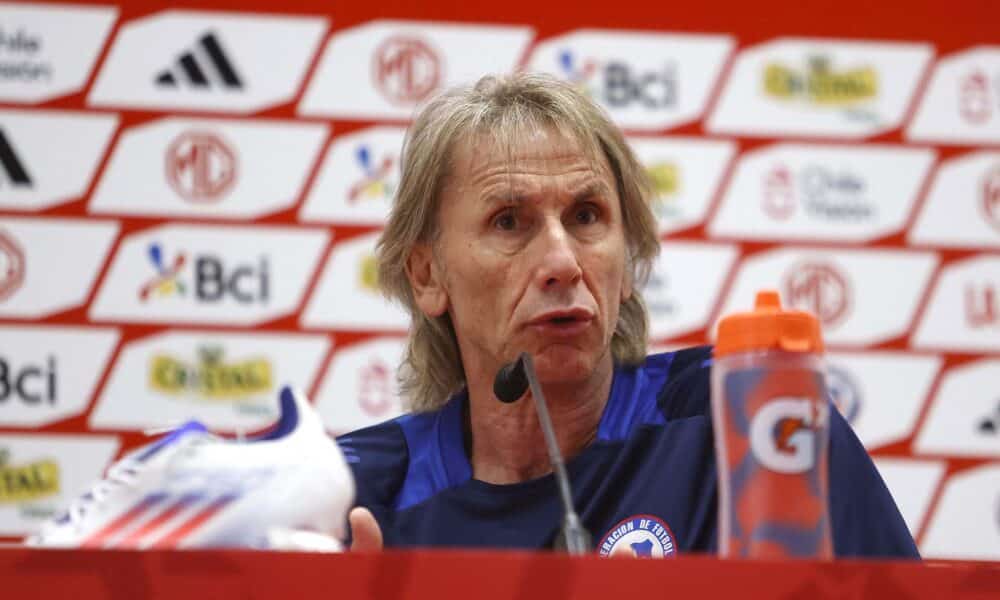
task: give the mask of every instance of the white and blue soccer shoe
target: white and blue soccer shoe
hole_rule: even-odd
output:
[[[229,547],[336,551],[345,537],[346,515],[354,500],[354,480],[341,452],[304,396],[286,387],[280,391],[280,417],[268,432],[242,440],[224,439],[208,431],[203,425],[193,420],[147,446],[132,451],[108,469],[105,478],[25,541],[27,545],[56,547],[127,548],[184,548]]]

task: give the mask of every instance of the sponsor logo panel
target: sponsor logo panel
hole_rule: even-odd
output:
[[[123,106],[164,110],[179,109],[249,113],[290,101],[303,82],[310,59],[316,51],[327,26],[325,19],[263,16],[248,14],[182,11],[165,11],[149,17],[135,20],[122,26],[88,98],[89,104],[97,106]]]
[[[1000,248],[1000,152],[976,152],[946,162],[939,168],[921,212],[909,235],[909,242],[954,247],[985,248]]]
[[[386,221],[401,175],[401,152],[405,129],[394,127],[374,127],[337,138],[332,144],[324,159],[316,180],[300,212],[300,219],[309,222],[328,222],[364,225],[381,225]]]
[[[306,328],[328,328],[348,330],[392,331],[406,331],[409,325],[409,317],[402,307],[385,299],[379,287],[374,251],[377,234],[369,234],[336,245],[331,251],[316,289],[301,317],[300,322]]]
[[[671,337],[706,327],[723,284],[737,257],[738,251],[732,246],[685,242],[667,242],[661,244],[661,252],[651,272],[650,277],[642,292],[649,314],[651,339]],[[699,285],[688,285],[692,281],[699,281]]]
[[[967,50],[940,60],[936,67],[926,91],[907,131],[908,137],[912,139],[962,144],[1000,144],[1000,46],[985,46]]]
[[[405,339],[384,337],[365,341],[341,350],[334,355],[315,402],[328,430],[337,434],[348,432],[379,423],[402,414],[403,410],[396,375],[405,347]]]
[[[1000,257],[980,256],[948,265],[942,270],[926,310],[912,340],[913,345],[917,347],[943,348],[975,352],[1000,350]]]
[[[711,235],[763,240],[778,239],[795,239],[861,242],[897,232],[902,229],[916,199],[923,179],[935,158],[932,150],[898,147],[861,147],[779,144],[760,151],[748,153],[741,159],[731,180],[721,206],[709,228]]]
[[[827,367],[827,384],[834,405],[849,423],[864,445],[870,450],[905,439],[912,434],[922,407],[942,362],[940,357],[915,355],[901,352],[876,352],[854,353],[829,352],[826,357]]]
[[[573,83],[607,110],[615,122],[624,128],[638,130],[660,130],[696,120],[704,112],[710,93],[733,46],[733,40],[727,36],[631,33],[603,31],[579,31],[542,42],[534,51],[529,64],[530,69],[554,74]]]
[[[98,379],[119,339],[119,331],[111,329],[93,329],[78,327],[44,327],[0,326],[0,426],[42,426],[85,412]]]
[[[923,558],[973,560],[1000,560],[1000,464],[991,464],[955,474],[948,480],[921,544],[920,551]]]
[[[121,245],[102,286],[90,310],[90,317],[96,320],[119,320],[135,322],[198,323],[250,325],[292,313],[299,304],[329,236],[326,231],[271,227],[223,227],[167,225],[128,236]]]
[[[330,345],[327,337],[291,334],[181,332],[172,331],[129,343],[123,348],[90,419],[90,426],[98,428],[137,429],[175,425],[190,419],[197,419],[211,428],[230,431],[254,429],[271,423],[278,415],[277,394],[282,385],[291,385],[306,391],[312,385],[321,362]]]
[[[921,76],[933,53],[931,46],[923,44],[856,42],[795,38],[784,38],[747,49],[737,57],[715,110],[708,122],[708,129],[715,132],[739,133],[747,135],[813,135],[838,138],[861,138],[894,129],[900,125]]]
[[[730,141],[693,138],[643,137],[632,137],[629,142],[637,157],[644,167],[653,185],[652,208],[657,217],[660,232],[671,232],[700,224],[704,219],[724,173],[736,150],[736,144]]]
[[[940,461],[919,461],[906,459],[876,458],[873,461],[886,484],[911,534],[915,537],[926,517],[932,496],[945,471],[945,463]]]
[[[327,126],[275,121],[217,121],[169,118],[131,129],[123,134],[112,154],[109,165],[93,195],[90,205],[91,212],[124,214],[253,218],[287,208],[299,197],[310,168],[327,134]]]
[[[950,370],[945,374],[925,422],[914,444],[915,451],[919,453],[936,454],[948,454],[958,456],[979,456],[1000,458],[1000,391],[995,383],[1000,380],[1000,360],[982,360]]]
[[[117,438],[108,436],[48,435],[34,434],[26,435],[0,434],[0,535],[18,536],[33,533],[45,521],[54,516],[98,479],[117,451],[119,445]]]
[[[0,209],[36,211],[67,202],[84,195],[118,122],[117,116],[64,111],[46,111],[2,110],[0,114]],[[0,36],[4,26],[0,23]],[[70,138],[73,143],[64,143]]]
[[[79,91],[84,86],[97,58],[99,52],[117,16],[117,8],[109,7],[4,4],[0,9],[0,100],[9,102],[38,103]]]
[[[512,72],[532,37],[531,28],[484,25],[431,24],[401,21],[379,20],[335,33],[324,50],[317,71],[298,108],[300,114],[362,119],[369,118],[410,119],[416,107],[442,89],[460,84],[468,84],[489,73]]]
[[[833,344],[865,345],[878,343],[904,334],[913,318],[922,294],[937,262],[937,256],[931,253],[882,250],[839,250],[834,254],[829,251],[816,249],[784,248],[760,253],[743,261],[721,315],[752,308],[756,291],[765,288],[779,289],[784,305],[814,313],[820,320],[826,342]]]
[[[39,318],[80,305],[85,301],[117,233],[119,225],[114,222],[67,219],[35,219],[6,216],[0,224],[0,317]]]

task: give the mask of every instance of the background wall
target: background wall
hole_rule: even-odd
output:
[[[407,324],[403,313],[379,299],[371,248],[398,179],[398,145],[415,106],[445,86],[516,68],[544,70],[571,79],[604,105],[628,134],[655,181],[664,252],[646,292],[657,348],[709,341],[718,314],[749,307],[759,286],[778,287],[787,303],[816,312],[823,321],[836,400],[875,459],[926,557],[1000,559],[1000,87],[999,4],[988,2],[865,2],[641,3],[577,6],[511,0],[501,5],[451,2],[322,3],[315,0],[174,2],[143,0],[109,4],[0,4],[0,537],[11,539],[28,531],[95,479],[115,456],[147,440],[141,430],[195,417],[222,431],[254,430],[274,419],[276,386],[291,381],[309,392],[332,432],[345,431],[398,414],[393,376]]]

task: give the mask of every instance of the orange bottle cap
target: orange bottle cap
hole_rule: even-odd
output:
[[[725,316],[720,322],[718,329],[718,336],[713,355],[718,357],[734,353],[771,350],[782,350],[790,352],[823,353],[822,335],[818,319],[810,313],[798,310],[782,310],[778,292],[773,290],[762,290],[757,293],[755,307],[752,312],[735,313]]]

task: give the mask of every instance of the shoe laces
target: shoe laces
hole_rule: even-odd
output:
[[[87,514],[103,505],[122,490],[135,488],[143,472],[150,465],[146,462],[127,457],[109,467],[104,477],[98,481],[85,493],[77,497],[64,512],[42,526],[41,531],[27,539],[28,544],[42,543],[46,535],[57,528],[82,526]],[[217,436],[204,432],[193,432],[178,440],[175,452],[187,453],[206,442],[217,440]],[[154,435],[165,430],[144,430],[147,435]]]

